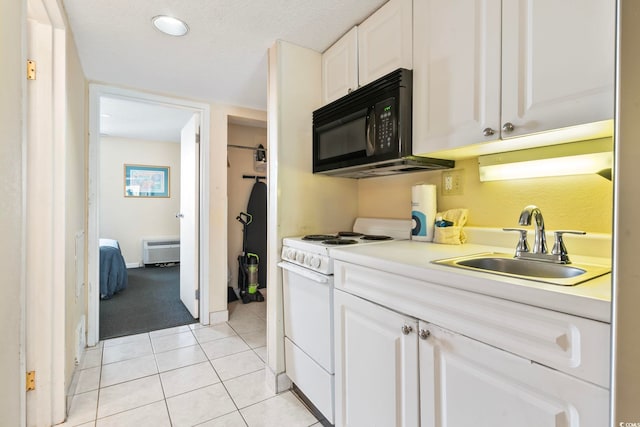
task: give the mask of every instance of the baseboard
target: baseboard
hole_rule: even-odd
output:
[[[229,319],[229,311],[227,310],[221,310],[223,311],[211,312],[209,314],[209,322],[213,325],[223,323],[228,321]]]
[[[268,365],[265,370],[265,381],[267,385],[271,392],[278,394],[287,390],[291,389],[292,383],[288,376],[285,373],[275,374]]]
[[[81,369],[80,369],[86,353],[86,347],[82,352],[82,353],[78,361],[74,365],[73,373],[71,382],[66,392],[66,414],[70,413],[69,412],[73,397],[76,393],[77,388]]]
[[[126,263],[126,268],[129,269],[133,268],[137,268],[141,267],[141,263],[139,262],[137,263]]]

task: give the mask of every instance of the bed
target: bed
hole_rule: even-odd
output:
[[[99,244],[100,248],[100,299],[109,299],[115,294],[125,289],[128,283],[128,277],[126,264],[117,241],[112,239],[101,239]]]

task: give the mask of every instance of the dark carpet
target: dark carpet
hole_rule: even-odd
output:
[[[126,289],[116,294],[110,299],[100,301],[100,340],[141,333],[188,324],[196,322],[180,300],[180,291],[179,278],[180,266],[176,265],[167,267],[152,267],[128,269],[128,285]]]

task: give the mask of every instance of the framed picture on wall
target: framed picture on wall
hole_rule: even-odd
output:
[[[124,197],[155,197],[166,198],[170,197],[170,166],[153,166],[124,164]]]

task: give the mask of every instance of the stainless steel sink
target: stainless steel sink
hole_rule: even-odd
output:
[[[557,264],[541,261],[517,259],[512,255],[501,253],[481,253],[472,255],[433,261],[433,263],[465,269],[542,282],[558,285],[569,286],[575,285],[611,272],[610,267],[578,263],[566,264]]]

